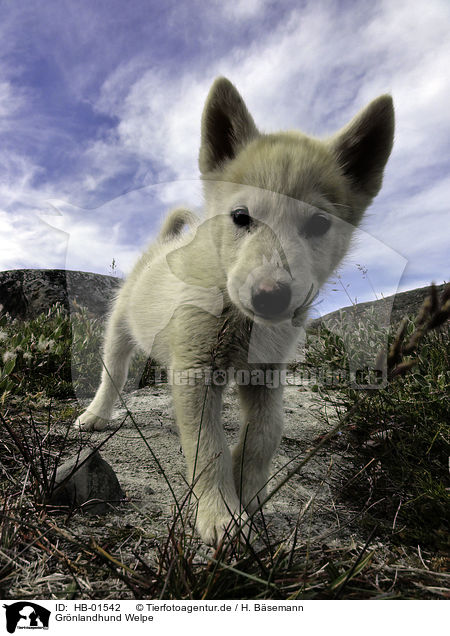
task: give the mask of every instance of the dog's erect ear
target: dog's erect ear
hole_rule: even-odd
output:
[[[344,172],[349,178],[355,190],[372,198],[378,193],[382,183],[383,171],[392,149],[394,132],[394,112],[392,98],[388,95],[382,95],[373,101],[365,108],[342,130],[330,140],[333,149]]]
[[[224,77],[216,79],[210,90],[203,112],[199,161],[200,172],[204,174],[218,167],[229,159],[233,159],[236,155],[248,142],[259,134],[254,122],[242,98],[231,82]]]

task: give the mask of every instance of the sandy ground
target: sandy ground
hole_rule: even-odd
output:
[[[126,394],[126,403],[147,442],[163,467],[166,479],[162,473],[146,444],[130,419],[109,439],[100,452],[113,468],[128,499],[127,503],[105,515],[101,522],[80,514],[75,515],[70,522],[73,532],[102,535],[101,529],[138,527],[144,530],[146,535],[161,538],[167,535],[167,528],[173,516],[174,502],[167,480],[180,500],[186,492],[185,464],[173,415],[170,387],[166,385],[155,385]],[[300,513],[299,538],[303,541],[333,542],[350,536],[352,512],[338,500],[341,468],[344,462],[349,462],[343,441],[339,437],[326,444],[314,458],[277,493],[265,508],[265,519],[270,535],[276,539],[286,538],[295,529]],[[323,406],[307,385],[285,387],[285,428],[281,444],[273,462],[273,472],[281,471],[272,483],[276,484],[286,474],[288,462],[290,470],[295,464],[290,460],[300,461],[328,429],[317,415]],[[224,428],[230,444],[236,442],[239,429],[239,410],[236,387],[231,387],[225,397],[223,415]],[[92,445],[99,445],[127,415],[125,409],[118,408],[112,424],[105,431],[83,435],[83,440]]]

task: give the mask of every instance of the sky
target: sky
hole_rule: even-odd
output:
[[[370,207],[342,269],[327,287],[319,313],[357,301],[367,300],[449,279],[450,121],[450,2],[446,0],[285,0],[209,0],[161,1],[48,0],[44,2],[0,0],[0,270],[23,268],[63,268],[126,275],[141,251],[157,232],[166,211],[177,204],[201,210],[201,187],[197,162],[202,108],[211,84],[219,74],[228,77],[240,91],[259,128],[265,132],[297,128],[311,135],[325,138],[344,126],[361,108],[383,92],[392,94],[397,118],[394,149],[386,169],[382,191]]]

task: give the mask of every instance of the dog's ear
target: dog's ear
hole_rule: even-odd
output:
[[[207,98],[202,117],[201,144],[199,158],[199,165],[202,175],[217,168],[229,159],[233,159],[236,155],[248,142],[259,134],[254,122],[242,98],[231,82],[225,78],[221,77],[214,82]]]
[[[359,193],[372,198],[376,195],[381,187],[384,168],[392,149],[394,133],[394,110],[391,95],[382,95],[373,101],[365,108],[342,130],[331,139],[331,145],[346,176],[350,179],[353,189]]]

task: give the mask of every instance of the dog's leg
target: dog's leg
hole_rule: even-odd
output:
[[[283,425],[283,416],[282,387],[274,388],[269,388],[262,386],[239,386],[242,415],[242,424],[239,441],[232,454],[234,479],[237,493],[243,505],[250,514],[258,507],[260,501],[264,500],[266,493],[266,484],[269,477],[270,464],[272,457],[280,442]]]
[[[182,444],[188,467],[188,475],[193,485],[194,493],[198,499],[197,528],[204,542],[215,546],[226,530],[233,532],[233,516],[239,513],[239,501],[234,487],[231,458],[221,423],[222,387],[206,385],[204,381],[197,381],[195,385],[178,386],[174,375],[173,393],[176,416]]]
[[[125,320],[121,312],[115,311],[112,315],[106,329],[104,349],[102,363],[103,368],[100,385],[93,400],[86,411],[76,419],[75,427],[84,430],[102,430],[111,418],[114,405],[126,381],[130,359],[134,348],[134,344],[127,332]]]

